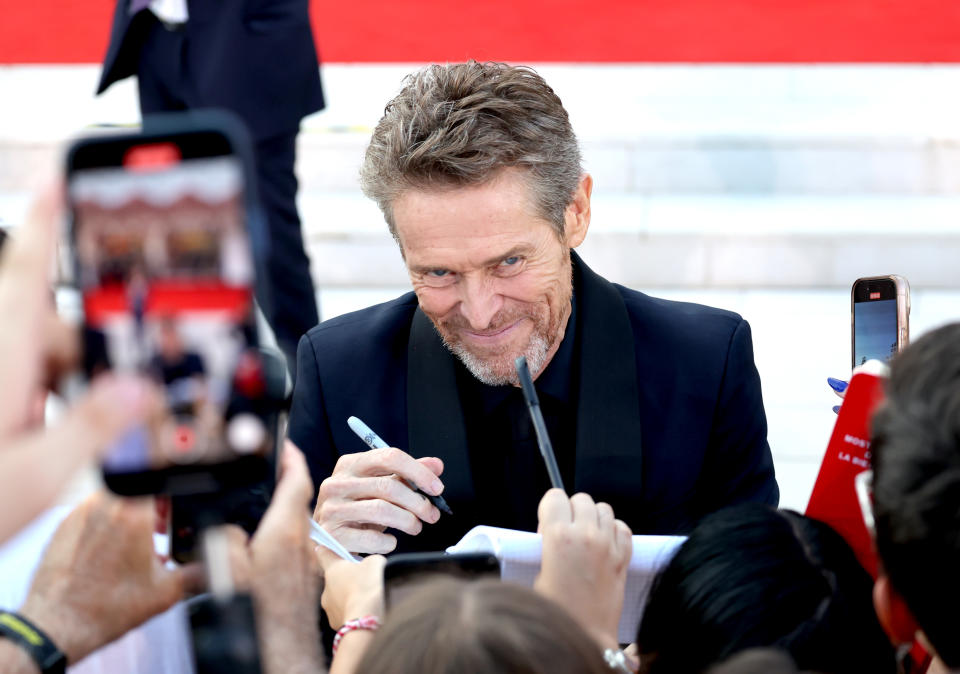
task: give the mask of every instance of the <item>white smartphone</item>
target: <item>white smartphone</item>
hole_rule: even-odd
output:
[[[909,343],[910,291],[908,282],[904,277],[896,275],[859,278],[852,285],[851,298],[852,348],[852,369],[874,358],[886,362]]]

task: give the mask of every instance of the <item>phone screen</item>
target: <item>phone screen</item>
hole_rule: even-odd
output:
[[[174,136],[166,140],[112,145],[98,155],[96,146],[85,148],[69,171],[68,188],[71,205],[75,279],[82,296],[84,315],[85,366],[90,377],[105,369],[137,372],[152,378],[165,394],[166,407],[142,426],[132,430],[110,450],[103,462],[105,476],[204,466],[250,455],[267,456],[274,446],[260,403],[264,390],[263,372],[257,349],[253,298],[254,266],[248,231],[243,165],[237,156],[221,151],[206,157],[191,144]],[[97,165],[99,156],[115,165]]]
[[[898,324],[897,290],[895,284],[891,279],[861,280],[855,285],[853,307],[854,317],[853,364],[855,368],[871,359],[887,361],[898,351]]]

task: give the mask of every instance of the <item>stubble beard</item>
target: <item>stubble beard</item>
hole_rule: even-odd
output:
[[[559,331],[563,317],[561,313],[553,322],[549,316],[538,316],[525,312],[513,310],[499,313],[491,322],[491,326],[503,327],[524,319],[534,320],[534,328],[526,346],[520,353],[512,352],[507,349],[500,349],[481,354],[470,351],[458,337],[458,332],[466,326],[465,321],[459,318],[435,325],[445,345],[463,364],[472,375],[484,384],[492,386],[519,385],[514,362],[516,357],[525,355],[532,377],[537,377],[546,364],[548,354],[554,342],[560,340]]]

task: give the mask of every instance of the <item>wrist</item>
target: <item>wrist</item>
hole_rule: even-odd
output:
[[[341,642],[346,636],[352,632],[361,630],[372,632],[377,630],[380,626],[380,618],[374,615],[367,615],[362,617],[346,621],[338,630],[333,642],[333,654],[335,655]]]
[[[0,673],[5,674],[40,674],[40,670],[35,660],[22,648],[18,645],[8,640],[0,638]]]
[[[18,612],[45,632],[48,636],[66,656],[69,664],[76,663],[95,649],[98,643],[91,632],[93,623],[89,618],[73,616],[67,606],[54,607],[47,604],[44,600],[29,596]]]
[[[619,642],[614,633],[599,627],[590,627],[586,630],[593,640],[605,649],[611,649],[615,650],[619,649]]]
[[[382,616],[384,612],[383,602],[380,593],[379,592],[353,598],[344,605],[343,617],[347,620],[364,616]]]
[[[32,620],[23,614],[0,610],[0,643],[3,649],[0,653],[0,663],[5,663],[12,668],[3,668],[3,672],[40,672],[44,674],[63,674],[66,669],[67,659],[64,653],[48,633]]]

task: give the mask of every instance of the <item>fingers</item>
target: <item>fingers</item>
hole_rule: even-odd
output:
[[[601,502],[596,505],[596,509],[598,528],[603,535],[613,538],[615,533],[615,516],[612,508],[609,504]]]
[[[162,403],[161,394],[147,381],[135,377],[119,375],[106,375],[95,382],[88,393],[68,411],[62,423],[48,431],[50,442],[59,454],[65,454],[62,448],[69,447],[73,457],[83,460],[100,454],[126,431],[147,419]]]
[[[207,590],[205,571],[202,563],[198,562],[194,562],[180,566],[175,569],[178,575],[177,583],[179,583],[181,595],[197,595]]]
[[[615,543],[615,550],[621,557],[621,562],[625,565],[630,561],[633,551],[632,532],[628,525],[620,520],[616,520],[614,537]]]
[[[367,451],[352,455],[357,458],[353,461],[352,474],[366,476],[382,476],[395,474],[404,479],[408,480],[427,493],[434,495],[440,495],[444,488],[443,483],[432,470],[406,453],[399,449],[391,447]],[[440,467],[442,471],[442,461]]]
[[[412,535],[418,535],[424,526],[422,520],[408,509],[381,498],[366,498],[357,500],[347,499],[336,499],[327,501],[317,509],[320,517],[317,521],[330,531],[345,525],[368,524],[396,529]],[[428,521],[435,521],[440,516],[431,505],[434,513],[423,516]]]
[[[339,476],[335,474],[321,484],[314,518],[321,524],[336,526],[347,522],[368,523],[392,527],[414,534],[422,529],[422,522],[434,523],[440,519],[440,511],[426,499],[393,475],[383,475],[374,477]]]
[[[444,465],[442,460],[436,457],[424,457],[416,459],[416,460],[437,476],[441,475],[444,469]]]
[[[828,384],[837,396],[844,399],[849,382],[847,381],[831,377],[827,377]]]
[[[591,527],[595,528],[598,524],[597,509],[592,498],[587,493],[577,493],[570,499],[570,503],[573,514],[574,524],[578,525]]]
[[[541,500],[538,509],[538,520],[540,528],[552,524],[567,524],[571,522],[573,517],[570,501],[564,491],[558,488],[554,488],[547,491]]]
[[[245,589],[250,588],[253,571],[249,552],[247,547],[249,539],[246,533],[241,527],[234,525],[224,525],[223,530],[229,551],[229,561],[231,574],[233,582],[238,588]]]
[[[396,537],[375,529],[352,526],[343,526],[333,532],[338,541],[351,552],[359,554],[386,554],[393,551],[398,543]]]
[[[4,451],[0,453],[0,511],[10,514],[0,526],[0,537],[26,523],[53,502],[77,470],[94,456],[102,452],[130,426],[143,420],[159,399],[150,385],[135,379],[110,376],[96,383],[84,398],[68,411],[60,424],[51,428],[22,435],[14,441],[5,443]]]
[[[422,530],[423,522],[434,523],[440,519],[440,511],[410,485],[416,485],[427,493],[438,494],[443,491],[443,484],[436,476],[443,471],[443,462],[435,457],[415,459],[397,448],[382,448],[340,457],[332,475],[321,483],[313,518],[333,534],[352,552],[389,552],[395,548],[396,538],[377,529],[392,528],[415,536]]]

